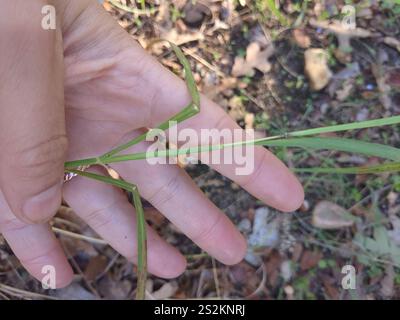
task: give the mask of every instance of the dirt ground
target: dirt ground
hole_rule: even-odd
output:
[[[339,1],[275,1],[279,6],[276,11],[267,4],[272,1],[260,0],[136,1],[104,1],[104,8],[145,48],[156,38],[168,39],[181,47],[190,62],[199,89],[222,107],[244,128],[255,129],[258,138],[296,130],[377,118],[400,114],[400,2],[391,0]],[[362,175],[316,174],[298,174],[306,190],[306,201],[297,212],[283,214],[268,208],[230,181],[203,165],[185,167],[190,175],[211,200],[229,216],[250,241],[249,252],[244,262],[232,267],[224,266],[204,253],[165,219],[155,213],[148,216],[148,221],[166,240],[180,249],[188,258],[188,270],[177,279],[169,281],[150,276],[147,289],[149,298],[177,298],[314,299],[400,299],[400,178],[398,174]],[[29,276],[0,236],[0,299],[133,299],[136,286],[136,269],[110,247],[95,241],[96,235],[67,208],[63,207],[52,223],[61,230],[58,234],[74,268],[76,277],[72,285],[59,291],[43,290],[40,284]],[[315,151],[303,149],[273,148],[274,152],[291,168],[356,166],[381,163],[380,159],[333,151]],[[345,133],[341,136],[400,147],[400,126],[389,126]],[[178,75],[182,75],[182,68],[168,48],[155,45],[148,50],[162,63]],[[305,72],[305,58],[311,48],[320,48],[327,56],[317,76]],[[343,21],[342,7],[351,4],[356,10],[356,29],[338,30],[332,27],[333,21]],[[356,290],[345,290],[342,285],[344,265],[354,266],[356,273]],[[329,219],[331,229],[322,228],[319,219]],[[75,236],[65,234],[62,230],[72,231]],[[314,88],[325,82],[324,88]],[[328,210],[334,215],[326,218]]]

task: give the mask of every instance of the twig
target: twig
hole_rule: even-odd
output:
[[[97,288],[94,288],[88,279],[87,279],[82,270],[73,257],[70,252],[62,241],[60,241],[65,253],[66,253],[73,266],[78,272],[84,281],[86,285],[93,294],[98,298],[100,298],[100,295],[96,289]]]
[[[261,264],[263,265],[260,267],[262,271],[262,278],[259,285],[254,292],[249,295],[245,297],[245,300],[249,300],[255,298],[265,289],[265,285],[267,280],[267,270],[265,264]]]
[[[222,77],[226,77],[226,76],[218,67],[214,66],[209,63],[204,59],[195,53],[194,54],[193,50],[185,48],[182,48],[183,52],[190,56],[208,68],[212,71],[215,72],[218,76]]]
[[[51,300],[59,300],[58,298],[46,295],[36,293],[12,287],[4,284],[0,284],[0,290],[7,294],[17,297],[24,298],[28,297],[35,298],[39,298]]]
[[[96,281],[102,278],[112,267],[116,262],[120,255],[119,253],[116,253],[112,259],[110,261],[102,272],[96,277]]]
[[[109,244],[105,241],[104,240],[88,236],[86,236],[76,233],[61,229],[56,227],[52,227],[52,229],[55,233],[63,235],[72,238],[87,241],[91,243],[103,245],[107,245]]]
[[[214,279],[215,286],[216,292],[218,297],[221,298],[220,286],[219,283],[218,274],[216,266],[216,262],[214,258],[212,258],[213,275]]]

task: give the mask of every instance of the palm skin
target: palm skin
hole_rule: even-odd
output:
[[[94,1],[56,1],[57,8],[62,14],[63,27],[65,116],[69,145],[67,161],[102,155],[114,147],[135,137],[147,127],[153,127],[180,111],[190,100],[185,83],[160,65],[154,58],[149,55]],[[215,207],[199,190],[184,171],[174,165],[150,165],[143,161],[133,161],[112,166],[125,180],[137,184],[142,196],[204,250],[225,264],[235,264],[242,259],[246,251],[246,242],[226,216]],[[98,182],[78,177],[64,185],[64,199],[91,227],[113,247],[132,262],[136,261],[136,251],[135,218],[132,206],[121,191]],[[263,148],[257,148],[255,156],[255,172],[248,176],[234,176],[234,165],[216,165],[215,169],[238,183],[255,196],[272,206],[284,211],[293,211],[303,202],[303,191],[297,180],[277,158]],[[20,228],[11,228],[3,233],[26,268],[37,278],[41,277],[41,265],[53,264],[58,272],[57,287],[65,286],[71,279],[71,270],[59,246],[46,224],[28,226],[21,222]],[[187,262],[180,253],[157,236],[153,230],[149,229],[148,252],[149,271],[158,276],[168,278],[176,277],[184,271]],[[185,122],[183,126],[199,129],[216,127],[234,129],[238,126],[216,105],[202,96],[200,114]],[[106,174],[102,168],[90,168],[95,172]],[[28,242],[32,243],[29,254],[24,246]]]

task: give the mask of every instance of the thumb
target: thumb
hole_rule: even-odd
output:
[[[54,215],[61,203],[63,166],[67,148],[67,141],[65,131],[63,85],[63,54],[60,30],[46,30],[42,28],[42,8],[48,1],[38,0],[32,1],[16,0],[2,4],[9,8],[0,11],[0,92],[0,187],[10,207],[15,215],[26,222],[44,222]]]

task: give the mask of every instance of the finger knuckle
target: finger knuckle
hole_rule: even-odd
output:
[[[111,204],[105,207],[98,209],[91,210],[91,211],[85,214],[85,219],[88,224],[95,230],[98,230],[103,228],[107,228],[112,225],[113,220],[113,216],[111,212],[117,210],[118,203],[116,202],[112,202]]]
[[[164,183],[152,196],[148,198],[148,201],[152,203],[155,207],[161,206],[170,201],[179,193],[180,185],[178,175],[173,175],[172,177],[168,179],[167,183]]]
[[[68,142],[65,135],[57,135],[47,140],[39,142],[21,149],[17,151],[13,160],[13,166],[19,171],[21,175],[31,177],[37,177],[42,176],[47,172],[51,172],[55,170],[58,170],[63,167],[63,163],[65,159],[68,146]]]
[[[244,180],[240,182],[240,183],[243,188],[247,188],[251,186],[257,179],[260,175],[261,171],[264,170],[264,165],[267,154],[266,152],[263,152],[261,158],[256,162],[255,166],[255,170],[249,175],[247,177],[245,176]]]
[[[1,233],[6,233],[23,229],[27,226],[26,223],[22,222],[22,221],[15,217],[11,217],[13,218],[5,219],[0,221],[0,229]]]
[[[216,231],[218,227],[222,220],[223,216],[222,214],[218,214],[214,220],[213,222],[203,224],[203,225],[199,231],[198,234],[193,237],[193,241],[198,242],[206,242],[211,239],[214,235],[215,229]]]
[[[50,256],[51,257],[58,253],[59,248],[55,242],[54,244],[47,248],[45,246],[42,250],[32,252],[20,258],[20,262],[25,266],[43,265],[48,261]]]

